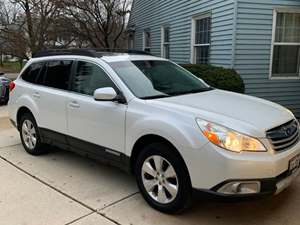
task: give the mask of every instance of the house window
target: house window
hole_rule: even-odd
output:
[[[193,18],[192,27],[193,25],[192,34],[192,62],[196,64],[208,64],[209,62],[210,53],[211,31],[211,19],[210,15],[206,15],[202,16]]]
[[[162,43],[162,47],[161,51],[162,53],[162,57],[168,59],[170,58],[170,31],[169,27],[162,27],[162,38],[161,36]]]
[[[144,44],[143,50],[147,52],[151,52],[151,35],[149,31],[144,31],[144,36],[143,34],[144,42],[143,40]]]
[[[270,76],[272,78],[300,78],[300,72],[299,68],[300,64],[300,11],[296,12],[290,11],[280,11],[274,11],[274,17],[272,46],[272,50]]]
[[[128,49],[134,49],[135,48],[134,43],[134,38],[135,40],[134,33],[130,33],[128,37]]]

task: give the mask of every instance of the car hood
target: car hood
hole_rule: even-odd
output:
[[[158,106],[179,111],[183,111],[191,114],[197,118],[201,118],[227,127],[252,136],[261,137],[265,137],[265,132],[270,129],[283,124],[295,118],[292,113],[287,109],[275,103],[258,98],[221,90],[213,90],[211,91],[194,94],[185,95],[154,100],[152,102]]]

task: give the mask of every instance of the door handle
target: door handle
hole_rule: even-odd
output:
[[[33,95],[33,97],[39,99],[40,98],[40,94],[37,92],[36,91]]]
[[[80,108],[80,105],[77,103],[79,102],[73,101],[69,103],[69,107],[72,108]]]

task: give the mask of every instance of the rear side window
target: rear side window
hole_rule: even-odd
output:
[[[74,75],[74,79],[72,87],[72,90],[75,92],[88,95],[93,95],[95,90],[99,88],[110,87],[115,88],[114,84],[104,71],[98,66],[94,64],[86,62],[80,61],[77,63],[77,67]]]
[[[43,66],[43,63],[34,63],[30,65],[25,71],[22,75],[22,79],[28,82],[32,83],[36,83],[37,80],[41,70]]]
[[[44,81],[47,70],[47,68],[46,63],[45,63],[42,68],[38,77],[36,81],[36,84],[43,85],[44,85]]]
[[[64,90],[68,90],[69,86],[69,80],[72,68],[72,64],[73,62],[68,60],[64,60],[62,61],[51,61],[47,63],[47,71],[45,77],[44,85],[46,86]]]

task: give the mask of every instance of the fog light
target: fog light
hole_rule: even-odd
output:
[[[260,193],[261,187],[260,182],[256,181],[251,181],[247,182],[241,181],[237,181],[235,182],[231,182],[226,184],[219,189],[218,192],[224,194],[232,195],[247,194],[253,194]]]

